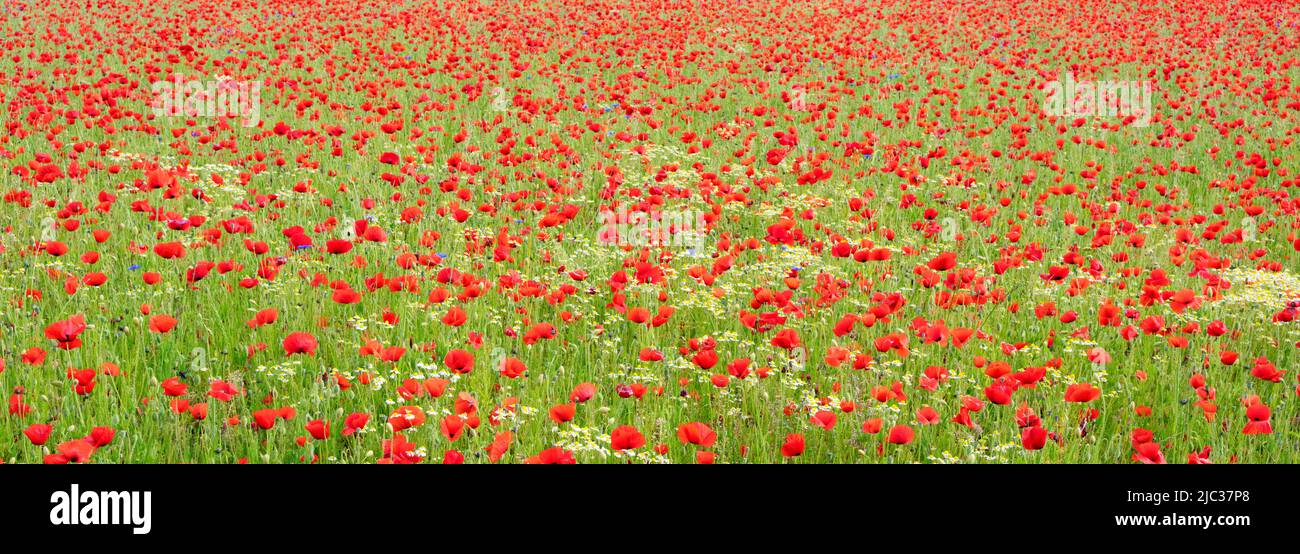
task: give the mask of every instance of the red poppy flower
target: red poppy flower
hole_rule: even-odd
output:
[[[87,461],[95,449],[93,444],[83,439],[78,439],[60,444],[57,448],[58,455],[62,457],[67,463],[79,463]]]
[[[508,378],[517,378],[523,376],[527,369],[524,363],[520,360],[516,358],[507,358],[501,363],[500,374]]]
[[[326,440],[329,436],[329,424],[321,419],[315,419],[308,422],[304,427],[307,432],[316,440]]]
[[[32,424],[25,429],[23,433],[33,445],[40,446],[45,444],[48,440],[52,432],[52,427],[47,424]]]
[[[254,412],[253,416],[255,424],[262,430],[269,430],[274,427],[279,417],[278,411],[271,409],[263,409]]]
[[[504,455],[508,450],[513,440],[513,433],[507,431],[496,434],[491,444],[485,450],[488,454],[488,458],[490,462],[495,463],[501,460]]]
[[[646,444],[646,440],[636,427],[629,425],[626,425],[615,428],[611,434],[611,448],[615,450],[627,450],[639,448]]]
[[[176,259],[185,257],[186,251],[183,245],[177,242],[170,242],[157,244],[154,248],[155,254],[164,259]]]
[[[771,340],[772,345],[786,350],[790,350],[798,347],[801,343],[799,335],[795,330],[787,328],[779,331],[775,334]]]
[[[310,356],[315,356],[318,345],[317,339],[313,336],[306,333],[296,332],[290,334],[284,339],[283,346],[286,356],[290,356],[298,354],[306,354]]]
[[[90,435],[85,438],[94,448],[101,448],[111,444],[116,434],[116,430],[111,427],[103,426],[99,426],[92,429]]]
[[[84,316],[79,314],[65,320],[50,324],[45,330],[45,336],[50,339],[56,341],[56,347],[62,350],[71,350],[80,348],[83,344],[79,337],[87,328]]]
[[[470,353],[461,349],[456,349],[448,352],[444,357],[443,362],[446,367],[454,373],[461,374],[468,374],[473,370],[474,356]]]
[[[588,401],[594,397],[596,393],[596,388],[594,384],[589,382],[583,382],[575,387],[570,396],[570,401],[576,403],[580,404]]]
[[[1046,443],[1048,436],[1047,431],[1038,426],[1024,427],[1021,432],[1022,446],[1027,450],[1038,450],[1043,448]]]
[[[1243,434],[1251,435],[1260,434],[1272,434],[1272,429],[1270,421],[1271,412],[1269,408],[1265,405],[1257,401],[1249,406],[1246,414],[1249,421],[1243,430]]]
[[[1134,447],[1136,451],[1132,457],[1133,460],[1144,464],[1162,464],[1166,463],[1164,455],[1161,451],[1159,444],[1152,442],[1145,442]]]
[[[270,308],[258,311],[254,318],[245,323],[247,326],[254,329],[275,323],[279,316],[279,311],[274,308]]]
[[[573,453],[562,448],[556,447],[541,451],[538,455],[527,458],[526,463],[531,464],[554,465],[570,465],[576,463]]]
[[[424,424],[426,420],[426,416],[423,410],[416,406],[400,406],[392,412],[388,419],[389,426],[395,431],[402,431],[410,428],[417,427]]]
[[[698,422],[692,422],[690,423],[684,423],[678,426],[677,435],[680,441],[684,444],[691,444],[707,448],[713,446],[717,439],[717,435],[708,425]]]
[[[369,414],[361,413],[352,413],[345,419],[344,424],[343,436],[351,436],[366,427],[369,420]]]
[[[378,463],[385,464],[405,465],[418,463],[424,459],[418,453],[418,448],[416,444],[407,440],[403,434],[398,433],[393,435],[393,439],[386,439],[382,441],[383,456]]]
[[[463,432],[466,424],[466,420],[460,416],[455,414],[449,414],[441,420],[439,429],[441,434],[450,441],[453,442],[459,438]]]
[[[152,332],[160,334],[165,334],[174,329],[178,322],[175,318],[165,315],[155,315],[150,318],[149,327]]]
[[[805,449],[805,440],[802,434],[795,433],[786,435],[785,441],[781,448],[781,452],[784,457],[796,457],[802,455]]]
[[[832,430],[836,424],[837,420],[836,415],[831,410],[818,410],[810,419],[813,424],[825,430]]]
[[[904,445],[910,444],[914,437],[914,430],[905,425],[896,425],[889,431],[888,440],[891,444]]]
[[[1100,396],[1101,392],[1100,390],[1087,383],[1078,383],[1068,386],[1064,397],[1067,402],[1078,403],[1086,403],[1096,399]]]
[[[576,405],[572,403],[553,406],[549,411],[550,418],[557,423],[564,423],[573,419],[576,409]]]

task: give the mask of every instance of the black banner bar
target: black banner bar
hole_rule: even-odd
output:
[[[1107,537],[1229,538],[1284,536],[1294,527],[1291,507],[1300,491],[1287,469],[1264,466],[796,466],[539,468],[328,466],[84,466],[6,466],[0,469],[5,489],[0,502],[0,527],[10,535],[36,532],[42,536],[126,543],[192,540],[197,529],[214,526],[227,532],[283,534],[297,545],[328,544],[339,531],[383,532],[415,522],[484,526],[501,525],[510,531],[493,540],[534,548],[539,537],[561,537],[578,529],[592,541],[602,532],[619,541],[620,529],[677,521],[682,534],[766,522],[811,532],[847,516],[877,529],[968,545],[969,533],[1003,533],[1013,526],[1017,540],[1060,540],[1064,533],[1086,533],[1090,540]]]

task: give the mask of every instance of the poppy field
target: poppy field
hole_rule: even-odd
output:
[[[0,231],[0,461],[7,463],[638,463],[1292,463],[1300,459],[1300,6],[1279,1],[631,0],[195,0],[4,1]]]

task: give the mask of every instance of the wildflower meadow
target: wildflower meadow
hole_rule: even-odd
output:
[[[0,190],[0,460],[6,464],[911,464],[1207,464],[1300,462],[1300,436],[1300,8],[1289,2],[846,0],[193,0],[5,1],[0,66]]]

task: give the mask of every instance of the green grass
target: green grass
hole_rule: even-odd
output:
[[[450,448],[479,463],[496,433],[511,431],[515,440],[503,460],[517,462],[558,445],[584,463],[626,461],[609,451],[609,432],[633,424],[649,441],[634,461],[693,462],[698,450],[715,451],[719,462],[779,462],[786,434],[806,436],[801,462],[1117,463],[1130,461],[1134,428],[1152,429],[1171,463],[1211,445],[1215,462],[1293,462],[1298,325],[1272,323],[1289,281],[1296,285],[1295,203],[1278,168],[1294,168],[1294,109],[1261,106],[1261,90],[1218,75],[1234,68],[1261,81],[1299,76],[1280,38],[1261,26],[1232,36],[1231,59],[1213,55],[1194,41],[1215,32],[1182,28],[1183,39],[1149,43],[1088,32],[1092,21],[1035,8],[981,8],[947,30],[941,4],[886,2],[855,15],[847,3],[777,9],[626,6],[622,22],[579,12],[573,25],[540,17],[549,6],[527,8],[501,2],[475,14],[455,2],[446,21],[433,3],[382,16],[378,6],[303,7],[271,23],[251,23],[289,8],[241,9],[239,28],[265,41],[197,31],[226,24],[214,12],[168,4],[126,18],[137,30],[55,6],[88,32],[46,41],[44,25],[7,20],[20,60],[0,60],[4,102],[24,130],[0,141],[10,166],[25,166],[36,153],[52,153],[66,172],[72,144],[90,144],[76,162],[122,166],[40,186],[6,171],[4,191],[31,193],[30,203],[4,202],[0,287],[10,306],[0,318],[1,386],[24,388],[29,417],[0,417],[0,460],[32,464],[96,426],[113,426],[119,435],[90,459],[93,463],[373,462],[381,457],[387,417],[400,404],[420,406],[429,422],[403,433],[435,462]],[[167,69],[211,76],[217,59],[249,60],[234,76],[264,81],[260,128],[224,127],[209,117],[147,119],[159,134],[132,129],[134,118],[31,119],[39,103],[77,111],[88,94],[55,70],[76,67],[84,80],[119,73],[135,84],[118,109],[148,115],[149,85]],[[637,208],[661,168],[671,166],[661,208],[718,214],[699,258],[675,248],[663,282],[631,285],[624,292],[628,307],[676,307],[668,324],[647,330],[613,309],[609,278],[643,254],[597,243],[610,175],[619,175],[618,206]],[[1186,349],[1146,334],[1128,342],[1096,320],[1103,301],[1137,300],[1151,269],[1163,268],[1172,282],[1165,290],[1201,289],[1205,281],[1170,259],[1177,229],[1186,227],[1200,242],[1186,246],[1254,270],[1253,248],[1284,268],[1271,290],[1232,272],[1228,298],[1176,315],[1167,305],[1137,306],[1142,316],[1162,315],[1173,329],[1220,320],[1240,335],[1189,334]],[[1097,118],[1062,133],[1039,115],[1040,92],[1024,88],[1081,60],[1072,43],[1125,52],[1094,59],[1096,79],[1141,79],[1156,67],[1157,110],[1169,118],[1140,129]],[[778,290],[793,266],[802,268],[787,327],[797,330],[809,354],[803,364],[740,322],[758,288]],[[912,270],[945,250],[1006,299],[969,307],[939,308]],[[963,394],[983,399],[989,380],[973,361],[1006,361],[1016,370],[1062,360],[1035,389],[1017,390],[1011,406],[984,405],[974,430],[952,423]],[[1208,224],[1227,220],[1225,233],[1241,227],[1243,192],[1208,185],[1250,175],[1237,150],[1281,160],[1245,201],[1266,207],[1255,243],[1231,245],[1200,237]],[[147,170],[96,149],[97,144],[172,168],[184,160],[211,202],[136,189]],[[321,245],[364,216],[388,232],[387,243],[362,243],[345,256],[290,250],[281,230],[299,224]],[[830,179],[801,185],[791,159],[773,167],[763,158],[789,126],[824,159]],[[257,226],[251,235],[224,234],[212,245],[131,209],[135,201],[184,217],[203,214],[206,229],[245,215]],[[395,390],[404,379],[452,378],[440,361],[453,347],[474,351],[477,363],[439,398],[401,399]],[[1105,269],[1078,297],[1038,277],[1073,249]],[[876,292],[903,294],[908,304],[888,321],[836,338],[833,327],[843,315],[868,312]],[[924,343],[908,328],[915,318],[988,333],[961,349]],[[451,443],[437,431],[459,392],[474,398],[482,424]],[[1062,440],[1037,451],[1023,450],[1014,411],[1023,402]],[[1127,29],[1164,36],[1206,9],[1160,6]],[[76,314],[86,315],[85,347],[59,352],[43,334],[46,325]],[[189,385],[188,401],[209,403],[205,421],[170,411],[159,382],[176,375]],[[1091,247],[1092,231],[1104,220],[1133,222],[1146,244]],[[836,236],[892,250],[890,261],[861,263],[829,255]],[[468,252],[467,232],[494,239],[504,227],[517,243],[508,262]],[[557,304],[498,287],[503,275],[555,289],[570,283],[578,290]],[[1273,411],[1273,435],[1244,436],[1246,395],[1258,395]],[[78,220],[82,228],[53,234],[71,250],[59,259],[35,250],[47,218]],[[122,367],[122,377],[100,376],[93,394],[77,396],[65,368],[96,368],[107,361]],[[570,423],[556,424],[546,414],[583,381],[598,386]],[[709,378],[742,356],[774,372],[715,388]],[[705,336],[716,339],[719,364],[702,371],[677,349]],[[808,422],[821,399],[857,403],[829,432]],[[784,247],[763,240],[786,209],[809,240]],[[677,440],[677,425],[704,421],[718,433],[718,444],[705,450]],[[67,294],[49,271],[107,274],[108,284]],[[1207,422],[1187,381],[1201,372],[1217,392],[1218,414]],[[493,110],[493,85],[537,104],[536,116]],[[246,290],[237,283],[274,255],[288,258],[277,279]],[[482,295],[461,303],[463,288],[435,281],[441,266],[472,274]],[[319,338],[318,355],[285,358],[280,342],[299,330]],[[234,262],[242,268],[188,285],[184,272],[201,260]],[[397,189],[378,177],[398,169],[377,160],[388,151],[419,159]],[[250,427],[254,410],[292,406],[298,415],[266,431]],[[409,350],[397,364],[357,355],[367,338]],[[824,363],[832,346],[875,357],[864,371]],[[414,276],[419,292],[366,291],[367,278]],[[797,83],[812,83],[812,114],[792,111],[780,98]],[[817,275],[846,283],[844,297],[828,307],[815,305]],[[58,212],[74,199],[93,209],[102,190],[119,196],[110,210],[60,218]],[[279,121],[304,131],[343,126],[340,137],[291,139],[269,132]],[[183,261],[130,252],[167,240],[191,246]],[[891,332],[910,335],[910,356],[876,352],[873,341]],[[1076,381],[1099,386],[1103,396],[1085,405],[1064,402],[1065,388]],[[735,265],[708,286],[689,273],[728,254]],[[1255,379],[1248,370],[1259,355],[1288,372],[1279,384]],[[995,275],[993,263],[1040,245],[1045,257]],[[151,334],[140,306],[181,320],[170,335]],[[344,281],[364,295],[357,305],[331,303],[328,281]],[[235,383],[244,393],[227,403],[203,396],[213,378]],[[557,227],[539,228],[548,207],[578,205],[579,215]],[[932,393],[916,385],[927,366],[944,365],[952,376]],[[1035,306],[1049,301],[1080,316],[1071,324],[1033,316]],[[331,438],[297,445],[307,420],[329,420]],[[502,354],[525,362],[527,376],[508,380],[492,369]],[[925,178],[907,187],[885,158],[886,148],[901,150],[904,169]],[[554,324],[557,337],[527,345],[525,320]],[[44,448],[21,436],[32,423],[51,423],[55,432]],[[940,112],[922,118],[948,131],[939,136],[916,125],[916,107],[925,99]],[[908,401],[876,402],[871,390],[904,382]],[[439,267],[399,266],[404,253],[446,255]],[[351,413],[371,414],[364,432],[342,438],[343,419]],[[278,308],[279,322],[256,330],[242,323],[264,308]],[[883,444],[896,423],[917,429],[910,445]],[[870,138],[875,155],[844,157],[844,143]],[[459,90],[479,77],[501,79],[473,99]],[[654,113],[628,118],[610,107],[617,97]],[[463,327],[444,326],[440,319],[453,304],[468,312]],[[484,168],[473,175],[447,171],[453,154]],[[23,365],[19,356],[34,346],[49,351],[43,366]],[[493,426],[488,413],[517,398],[515,415]],[[918,426],[915,412],[928,404],[940,413],[940,424]],[[617,384],[650,386],[641,400],[618,398]],[[275,193],[280,199],[252,212],[232,205]],[[1108,367],[1093,367],[1086,354],[1095,345],[1112,354]],[[983,47],[992,30],[1007,31],[1005,53]],[[61,58],[84,40],[77,62],[37,62],[42,52]],[[712,146],[691,154],[685,132],[712,139]],[[1203,225],[1157,221],[1167,205],[1172,218],[1207,217]],[[742,27],[746,53],[716,28]],[[878,436],[862,433],[862,421],[879,416],[886,426]],[[511,52],[530,64],[519,78],[509,77]],[[437,210],[455,206],[474,213],[464,224]],[[1200,174],[1152,172],[1174,160]],[[504,128],[517,140],[508,159],[499,155]],[[266,257],[247,252],[244,238],[271,245]],[[401,223],[402,211],[423,204],[420,223]],[[1217,363],[1222,348],[1242,354],[1233,368]],[[868,221],[849,210],[854,197],[875,213]],[[948,155],[922,168],[918,159],[942,146]],[[1160,136],[1167,126],[1197,135],[1190,141]],[[337,374],[353,382],[347,391],[321,384]],[[1063,220],[1068,212],[1091,232],[1080,237]],[[1101,414],[1080,433],[1080,413],[1089,407]],[[663,351],[662,362],[639,361],[643,347]],[[189,27],[181,39],[144,30]],[[427,300],[440,285],[451,293],[442,305]],[[898,125],[897,107],[910,100],[910,121]],[[794,78],[777,78],[768,66],[791,66]],[[1102,150],[1070,141],[1075,135],[1107,144]],[[390,136],[379,125],[400,119],[405,127]],[[468,199],[439,188],[452,177]],[[738,252],[726,248],[753,238],[761,246]],[[163,283],[144,285],[143,271],[160,272]],[[984,223],[971,219],[976,207],[995,211]],[[238,152],[212,149],[224,139],[236,140]],[[91,250],[103,256],[93,267],[78,260]],[[96,245],[92,229],[112,231],[109,241]],[[1029,348],[1006,355],[1000,345],[1022,342]],[[1165,76],[1169,60],[1195,62]],[[1051,192],[1066,183],[1079,188],[1072,196]],[[565,275],[576,268],[589,273],[583,283]],[[183,43],[207,63],[185,60]],[[1087,325],[1091,341],[1068,338]],[[1026,125],[1023,145],[1009,129]],[[1002,54],[1026,65],[999,66]],[[951,165],[967,150],[968,168]],[[299,155],[317,166],[295,169]],[[400,322],[381,324],[386,309]],[[332,217],[341,225],[314,231]]]

